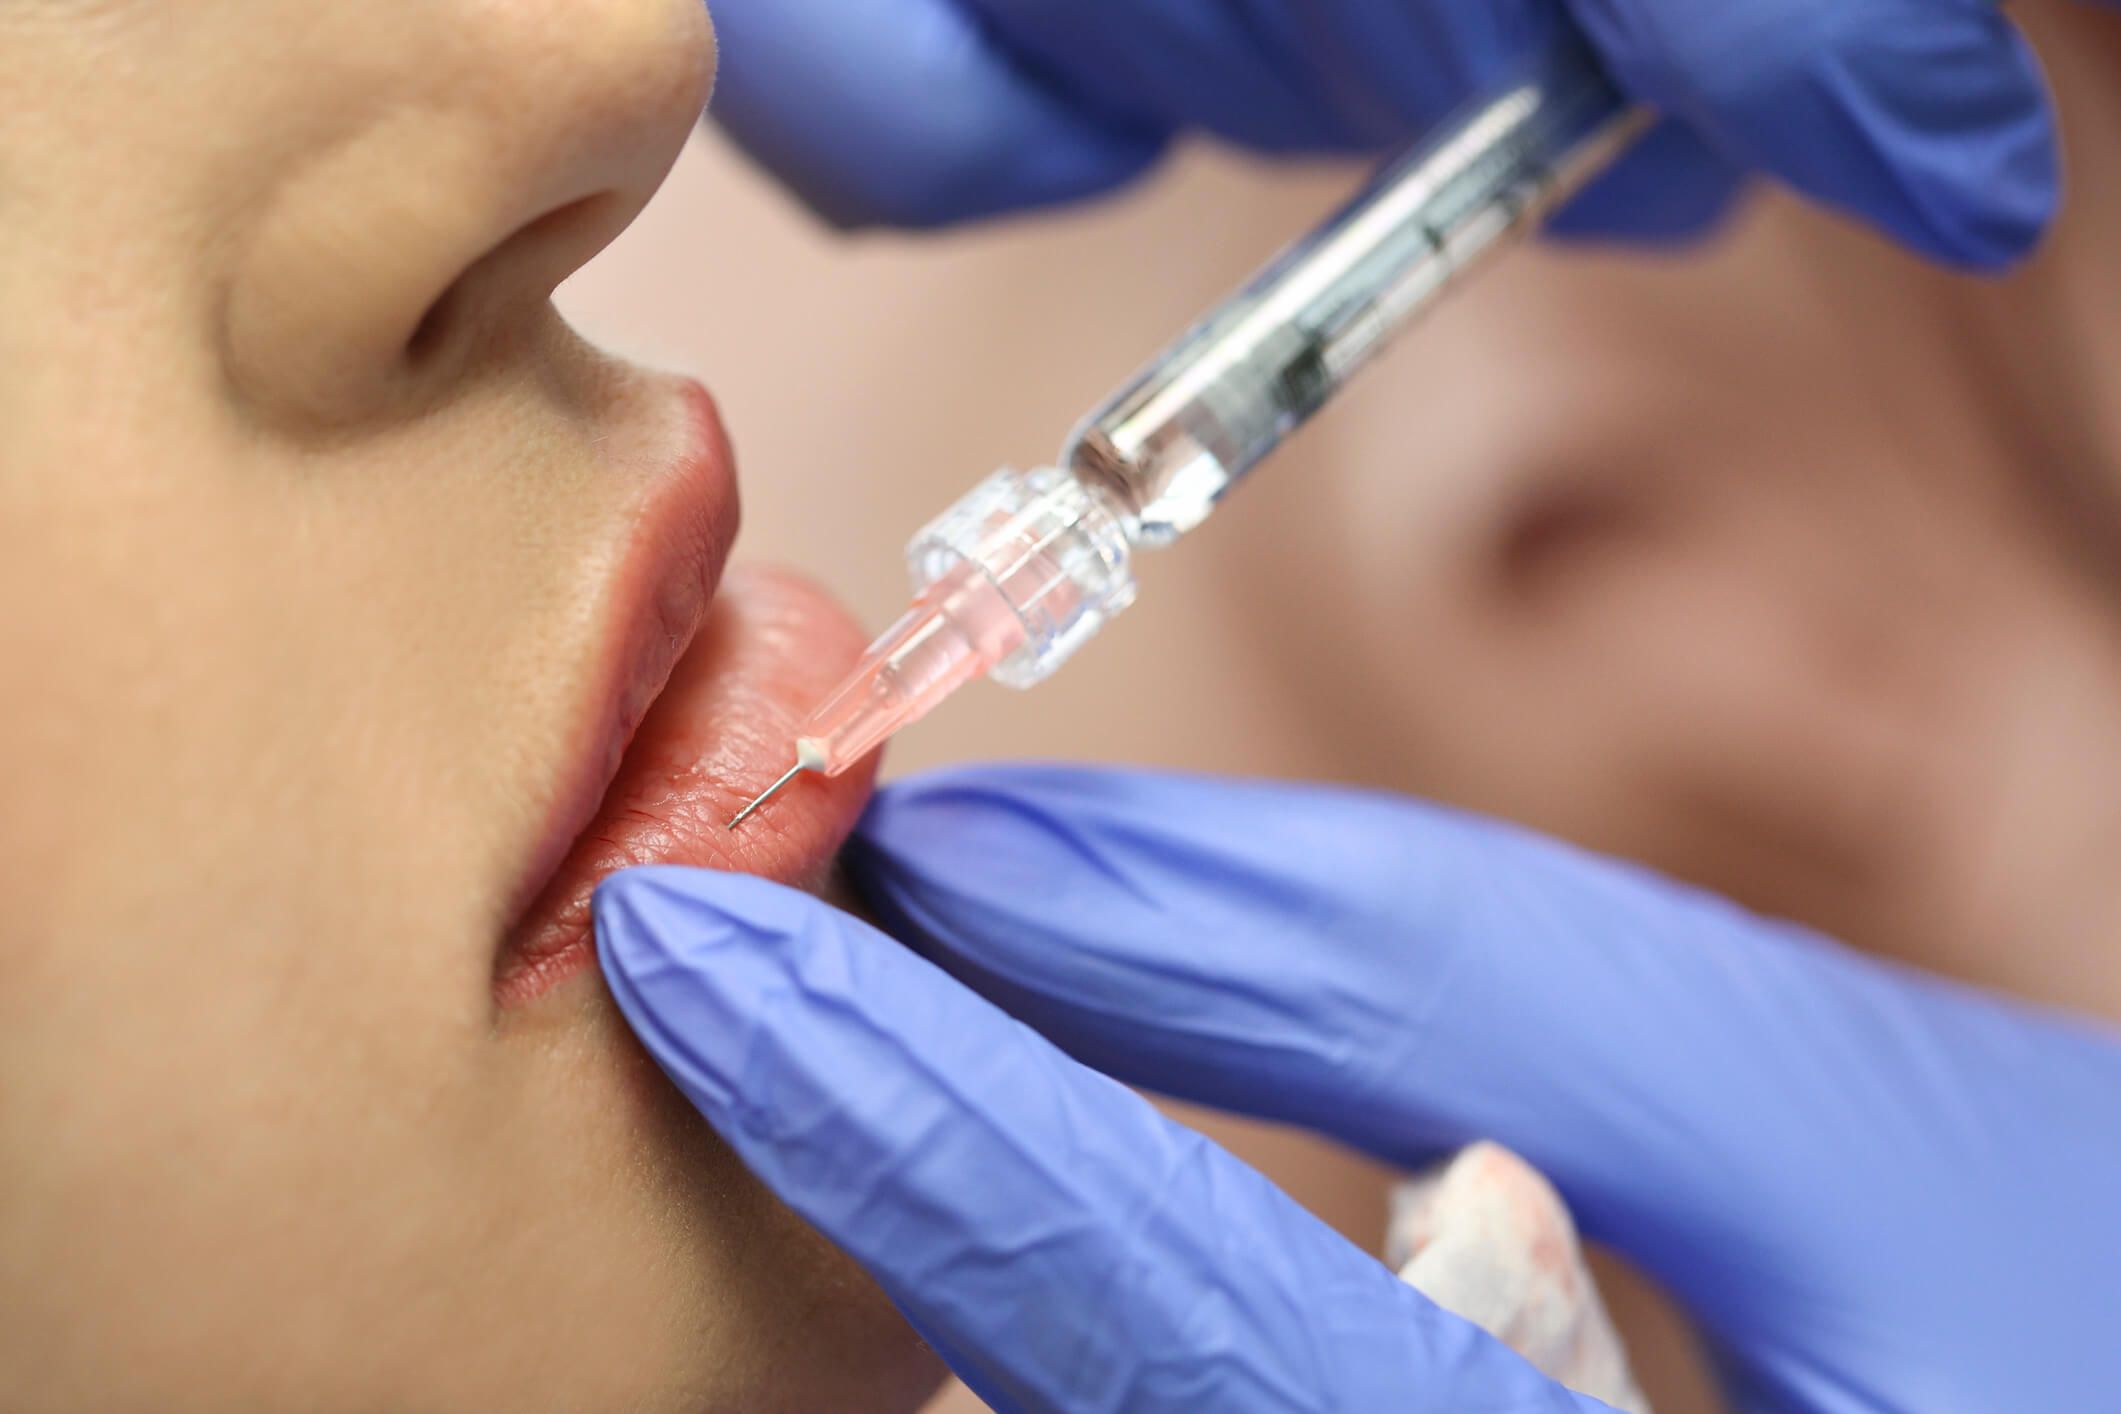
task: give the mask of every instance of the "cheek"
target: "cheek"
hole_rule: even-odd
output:
[[[509,744],[557,737],[572,703],[511,689],[523,660],[568,649],[577,565],[537,532],[558,517],[614,516],[613,500],[554,472],[550,506],[527,507],[527,488],[482,496],[471,475],[493,459],[375,455],[353,469],[303,457],[266,457],[210,426],[157,413],[131,424],[121,411],[63,425],[31,464],[64,469],[9,486],[0,529],[0,645],[17,665],[0,694],[0,892],[9,902],[0,994],[0,1144],[9,1168],[0,1224],[11,1279],[0,1283],[0,1366],[16,1371],[101,1368],[95,1350],[153,1348],[130,1375],[143,1391],[218,1387],[220,1359],[240,1382],[334,1347],[316,1285],[343,1275],[347,1302],[436,1288],[451,1274],[427,1253],[479,1263],[457,1232],[492,1232],[477,1183],[505,1190],[504,1168],[473,1153],[492,1078],[482,1067],[501,870],[539,787]],[[240,1333],[251,1320],[288,1333],[260,1353]],[[266,1403],[303,1403],[316,1383]]]

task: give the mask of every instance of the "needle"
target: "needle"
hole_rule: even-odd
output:
[[[823,770],[826,764],[824,754],[813,741],[807,739],[797,742],[797,763],[730,821],[726,829],[734,831],[804,772]]]

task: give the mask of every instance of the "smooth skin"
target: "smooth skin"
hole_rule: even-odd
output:
[[[591,976],[514,1011],[496,1007],[495,956],[579,756],[608,613],[610,564],[639,510],[631,467],[683,442],[660,383],[579,343],[545,297],[643,206],[693,128],[716,66],[714,36],[697,0],[303,2],[299,0],[0,0],[0,685],[0,1266],[0,1402],[15,1410],[915,1408],[940,1372],[873,1287],[751,1181],[644,1063]],[[720,653],[751,636],[845,632],[809,592],[750,584],[717,608],[707,632]]]

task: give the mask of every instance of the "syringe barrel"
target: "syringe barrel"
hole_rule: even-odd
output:
[[[1204,521],[1229,489],[1308,420],[1466,272],[1576,191],[1644,129],[1649,118],[1626,103],[1585,48],[1573,41],[1538,57],[1518,78],[1471,103],[1389,167],[1352,202],[1171,348],[1077,430],[1063,461],[1072,472],[1113,486],[1135,515],[1137,543],[1166,544]]]

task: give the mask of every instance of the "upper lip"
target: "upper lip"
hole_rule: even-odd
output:
[[[679,447],[651,480],[611,580],[611,611],[590,719],[582,729],[578,766],[563,785],[511,913],[519,916],[558,867],[571,844],[594,817],[623,760],[625,749],[697,634],[723,574],[738,527],[739,509],[728,441],[715,401],[703,386],[685,380],[677,393],[685,424]]]
[[[801,716],[853,665],[865,644],[850,616],[818,588],[786,574],[750,573],[722,578],[738,519],[731,456],[713,403],[704,390],[689,384],[679,402],[689,415],[685,444],[648,485],[630,538],[611,579],[610,619],[577,769],[553,809],[550,829],[525,874],[515,918],[495,971],[495,997],[503,1006],[528,1000],[589,965],[593,953],[590,908],[594,886],[614,870],[649,863],[740,869],[798,885],[818,888],[867,798],[872,776],[867,768],[813,785],[740,833],[723,829],[738,806],[784,770]]]

